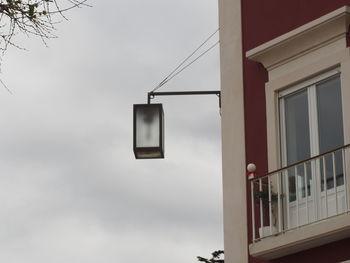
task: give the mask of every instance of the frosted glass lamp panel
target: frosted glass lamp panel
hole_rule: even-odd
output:
[[[136,147],[160,147],[160,115],[158,107],[150,107],[144,106],[138,108],[136,112]]]

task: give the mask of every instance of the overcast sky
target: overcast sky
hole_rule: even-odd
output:
[[[146,103],[146,93],[151,90],[191,52],[218,28],[217,1],[213,0],[89,0],[93,7],[74,10],[68,14],[69,20],[58,25],[56,34],[60,37],[48,42],[49,48],[33,38],[18,38],[28,51],[10,49],[3,58],[1,78],[12,91],[13,96],[0,86],[0,262],[13,263],[136,263],[196,263],[196,256],[209,256],[212,251],[223,248],[220,119],[217,96],[156,98],[155,102],[163,103],[165,114],[166,158],[162,160],[135,160],[132,151],[132,104]],[[195,90],[219,90],[219,49],[217,47],[158,91]]]

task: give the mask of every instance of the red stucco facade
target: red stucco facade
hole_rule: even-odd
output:
[[[345,5],[350,6],[350,0],[296,0],[292,1],[270,0],[242,0],[242,17],[243,61],[245,116],[246,159],[247,163],[254,163],[258,166],[257,174],[262,175],[268,171],[267,162],[267,143],[265,105],[265,84],[268,80],[268,74],[261,64],[248,60],[245,56],[246,51],[296,28],[304,24],[320,17]],[[334,263],[350,259],[350,239],[343,240],[288,256],[270,261],[277,263],[310,263],[315,262]],[[248,219],[251,217],[250,213],[251,209],[250,204],[250,189],[247,189],[248,206],[247,207]],[[251,225],[250,219],[248,220],[248,239],[250,244],[252,240]],[[250,257],[249,262],[267,262]],[[348,36],[348,46],[350,41]]]

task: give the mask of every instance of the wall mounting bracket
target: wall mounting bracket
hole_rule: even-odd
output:
[[[189,95],[217,95],[219,99],[219,106],[221,109],[221,91],[216,90],[214,91],[184,91],[166,92],[148,92],[147,101],[149,105],[151,103],[151,99],[153,99],[157,96],[170,96]]]

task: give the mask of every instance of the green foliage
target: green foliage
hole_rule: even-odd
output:
[[[198,256],[197,259],[198,261],[208,263],[224,263],[224,259],[220,258],[224,255],[224,251],[222,250],[217,250],[212,253],[212,258],[210,259],[205,258]]]
[[[256,204],[260,204],[260,199],[262,202],[263,206],[268,206],[269,204],[269,195],[268,190],[267,188],[263,188],[263,190],[259,191],[261,190],[254,189],[254,196]],[[274,202],[278,200],[278,195],[276,193],[272,192],[271,193],[271,202]]]

